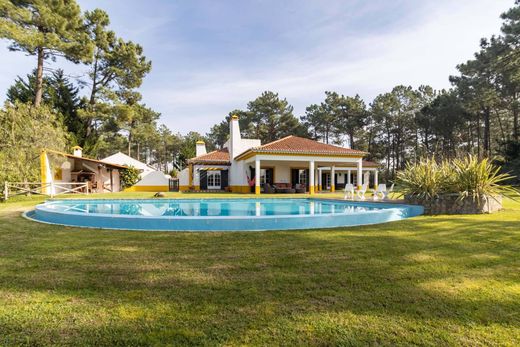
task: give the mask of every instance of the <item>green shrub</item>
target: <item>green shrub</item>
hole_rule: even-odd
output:
[[[405,195],[427,200],[434,199],[444,194],[458,194],[460,199],[471,198],[478,201],[485,196],[504,195],[512,196],[519,193],[509,185],[503,183],[512,179],[511,175],[504,173],[500,173],[500,166],[493,165],[488,159],[478,160],[476,156],[470,155],[462,159],[446,160],[438,162],[433,158],[429,158],[423,159],[416,163],[407,165],[403,171],[398,172],[396,183],[401,187],[401,193]]]
[[[450,164],[452,176],[451,188],[454,192],[458,193],[461,199],[470,197],[474,200],[480,200],[481,197],[486,196],[504,195],[517,192],[511,186],[503,183],[512,179],[512,176],[506,173],[500,173],[500,166],[494,165],[486,158],[479,161],[476,156],[469,156],[462,159],[455,159]]]
[[[449,172],[445,167],[444,163],[439,163],[433,158],[425,158],[414,164],[408,163],[404,170],[397,173],[397,179],[396,183],[399,185],[401,192],[405,195],[414,196],[423,199],[433,199],[446,191],[446,187],[448,183],[446,180],[449,176]]]
[[[139,180],[139,170],[131,166],[127,168],[122,170],[121,169],[120,175],[121,183],[124,189],[132,186],[136,184]]]

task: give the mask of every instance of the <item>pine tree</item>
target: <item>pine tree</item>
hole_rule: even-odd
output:
[[[36,81],[35,93],[33,104],[37,107],[42,103],[44,62],[48,58],[54,59],[60,55],[73,62],[89,61],[92,56],[92,45],[89,40],[84,24],[80,9],[75,0],[23,0],[11,1],[1,0],[0,5],[0,37],[6,38],[12,42],[10,49],[14,51],[20,51],[37,56]]]

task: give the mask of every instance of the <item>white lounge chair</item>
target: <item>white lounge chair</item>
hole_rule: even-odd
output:
[[[386,200],[388,198],[389,194],[393,192],[394,186],[394,184],[392,184],[389,190],[385,191],[384,194],[383,198],[381,199]]]
[[[357,195],[359,199],[364,200],[365,200],[365,194],[368,188],[368,183],[366,183],[362,185],[362,187],[358,190],[357,191]]]
[[[386,190],[386,184],[379,184],[375,190],[374,188],[373,196],[373,200],[378,200],[379,198],[383,199],[385,198]]]
[[[353,199],[354,197],[354,188],[353,184],[346,184],[344,190],[344,199]]]
[[[394,183],[387,191],[386,184],[379,184],[376,190],[374,190],[374,200],[377,200],[380,195],[382,201],[387,199],[389,194],[393,191],[394,185]]]

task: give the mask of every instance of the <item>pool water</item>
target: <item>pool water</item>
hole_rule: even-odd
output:
[[[260,200],[240,199],[233,200],[211,199],[204,200],[177,200],[159,201],[155,200],[133,201],[69,201],[65,200],[60,202],[46,204],[49,209],[62,212],[77,212],[87,214],[100,214],[146,216],[180,216],[184,217],[215,216],[273,216],[296,215],[339,214],[353,214],[373,210],[381,210],[378,206],[366,206],[348,204],[336,201],[327,201],[300,199],[264,199]]]
[[[282,230],[293,229],[326,228],[380,223],[397,220],[422,214],[422,207],[418,206],[381,203],[357,202],[338,200],[312,199],[221,199],[217,199],[105,200],[85,200],[79,199],[51,200],[37,206],[35,210],[28,213],[26,217],[43,222],[67,225],[116,229],[189,231],[260,230]]]

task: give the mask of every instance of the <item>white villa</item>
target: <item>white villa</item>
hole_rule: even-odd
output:
[[[129,166],[136,168],[140,173],[139,175],[141,179],[148,175],[149,173],[158,171],[156,169],[149,165],[131,157],[121,152],[118,152],[105,158],[101,159],[101,161],[107,162],[124,166],[131,167]]]
[[[240,132],[238,116],[234,115],[230,121],[230,137],[222,149],[207,153],[204,142],[200,141],[196,143],[196,157],[189,160],[188,167],[181,171],[179,177],[180,191],[227,191],[243,193],[255,192],[257,195],[268,191],[270,186],[288,190],[294,189],[307,191],[311,194],[327,190],[333,192],[348,183],[356,184],[359,189],[363,183],[369,183],[371,179],[374,186],[378,186],[378,164],[362,160],[367,153],[362,151],[322,143],[308,139],[290,136],[262,145],[258,139],[242,139]]]
[[[170,190],[170,181],[171,177],[156,169],[149,165],[131,157],[121,152],[118,152],[101,160],[104,162],[108,162],[121,165],[128,167],[135,167],[139,172],[140,180],[133,186],[125,189],[125,191],[165,192]]]

